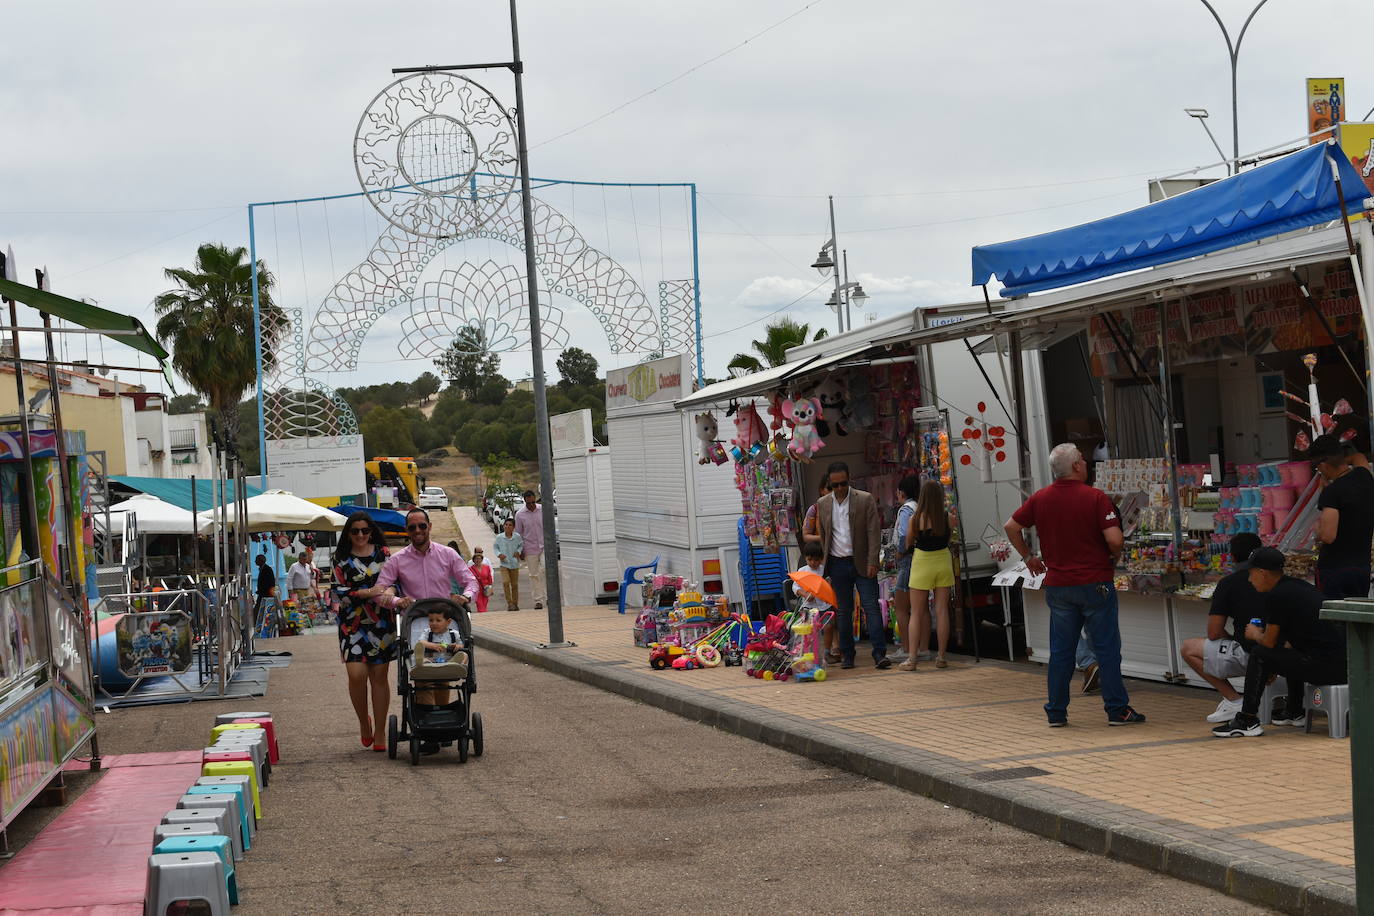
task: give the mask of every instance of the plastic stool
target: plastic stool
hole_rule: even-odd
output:
[[[266,732],[245,730],[224,733],[210,746],[217,749],[239,749],[248,750],[253,756],[262,777],[260,781],[265,787],[271,776],[272,768],[269,759]]]
[[[224,796],[233,797],[236,803],[234,813],[239,830],[234,834],[240,838],[240,844],[244,852],[251,850],[251,840],[255,833],[255,826],[252,820],[251,809],[248,804],[246,787],[229,785],[211,786],[200,786],[192,785],[179,800],[178,807],[204,808],[217,806],[219,802],[211,800]],[[181,802],[192,798],[197,799],[197,803],[182,805]]]
[[[244,775],[252,778],[250,783],[254,815],[260,821],[263,817],[259,786],[256,779],[256,771],[251,761],[238,761],[234,762],[215,762],[202,764],[201,776],[225,776]]]
[[[215,724],[229,724],[241,719],[272,719],[272,713],[264,711],[238,711],[236,712],[223,713],[215,715]]]
[[[148,860],[144,908],[145,916],[163,916],[172,904],[183,901],[205,901],[212,916],[228,916],[231,904],[225,866],[219,855],[213,852],[154,853]]]
[[[228,724],[216,725],[211,729],[209,744],[214,744],[225,732],[234,731],[251,730],[256,729],[265,732],[261,725],[242,723],[226,723]]]
[[[255,725],[264,729],[267,733],[269,757],[270,764],[276,765],[280,759],[279,744],[273,719],[269,716],[266,717],[246,717],[235,720],[232,724],[247,725]]]
[[[172,825],[186,823],[212,823],[216,829],[216,833],[231,837],[238,828],[237,824],[231,817],[232,813],[229,807],[222,805],[185,809],[179,808],[168,811],[160,821],[165,825]]]
[[[1307,715],[1305,729],[1309,734],[1312,730],[1312,713],[1318,712],[1326,715],[1328,726],[1328,737],[1333,738],[1347,738],[1349,733],[1349,720],[1350,702],[1348,685],[1309,685],[1306,689],[1304,705]]]
[[[221,739],[214,744],[202,750],[202,763],[229,761],[246,758],[254,764],[259,784],[264,789],[269,786],[271,777],[271,767],[267,761],[265,745]]]
[[[239,795],[243,800],[243,806],[252,835],[256,836],[257,830],[255,811],[251,803],[251,785],[252,777],[244,775],[199,776],[191,789],[208,787],[231,788],[237,789]]]
[[[153,845],[155,847],[165,839],[176,837],[195,836],[223,836],[216,832],[214,825],[207,822],[199,823],[167,824],[157,825],[154,829]],[[231,837],[231,852],[234,851]],[[242,860],[242,855],[238,853],[238,858]]]
[[[231,829],[223,835],[232,837],[236,835],[240,840],[234,844],[240,853],[239,859],[250,848],[250,844],[243,841],[243,829],[242,810],[237,793],[192,793],[189,791],[177,800],[177,808],[185,810],[208,810],[223,809],[228,812],[228,823]]]
[[[1266,686],[1260,700],[1260,706],[1257,715],[1262,725],[1271,725],[1274,700],[1282,698],[1286,700],[1288,689],[1286,678],[1279,676],[1271,683]]]
[[[239,903],[234,866],[230,843],[227,837],[217,836],[194,836],[169,838],[162,841],[154,850],[154,854],[180,854],[207,851],[216,854],[224,865],[227,890],[231,905]]]

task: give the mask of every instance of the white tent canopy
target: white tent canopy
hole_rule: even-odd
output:
[[[110,507],[110,535],[123,536],[127,513],[135,516],[135,527],[138,533],[147,535],[208,533],[213,525],[207,520],[200,520],[191,512],[148,494],[138,494]],[[103,527],[104,512],[93,514],[96,524]]]
[[[246,499],[246,519],[249,532],[256,533],[274,531],[339,531],[346,525],[346,517],[280,489],[274,489]],[[223,521],[228,527],[237,523],[237,506],[232,503],[218,509],[206,510],[199,513],[199,518],[210,524]]]

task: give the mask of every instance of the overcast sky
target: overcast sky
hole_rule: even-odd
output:
[[[700,191],[701,283],[707,374],[723,375],[725,362],[762,331],[766,318],[820,281],[808,266],[828,234],[825,194],[835,194],[840,241],[879,318],[919,305],[970,300],[969,247],[1083,222],[1142,204],[1147,179],[1216,161],[1216,152],[1184,107],[1206,107],[1223,149],[1230,149],[1229,67],[1221,33],[1199,1],[971,0],[958,4],[896,0],[704,0],[691,4],[524,0],[520,9],[533,175],[587,180],[696,182]],[[152,319],[150,300],[166,287],[161,268],[189,265],[200,241],[247,245],[246,203],[357,191],[351,144],[360,113],[398,66],[499,60],[509,56],[507,8],[501,0],[453,2],[241,2],[230,7],[190,3],[73,1],[6,3],[0,218],[26,281],[34,266],[49,266],[58,292]],[[1304,78],[1343,75],[1353,118],[1374,106],[1374,61],[1360,47],[1374,29],[1374,8],[1331,0],[1273,0],[1256,17],[1242,47],[1239,84],[1242,151],[1257,150],[1304,134]],[[613,242],[616,256],[653,294],[663,273],[652,262],[686,236],[681,198],[610,193],[603,202],[562,200],[592,243]],[[321,247],[322,226],[303,208],[304,227],[294,263],[278,241],[258,253],[278,272],[289,307],[314,308],[327,285],[362,256],[368,222]],[[357,374],[329,376],[334,386],[415,377],[429,365],[398,359],[399,312],[372,331]],[[611,366],[624,364],[573,300],[556,297],[573,339]],[[701,69],[585,128],[571,131],[796,12],[796,16]],[[834,324],[822,287],[786,311],[813,326]],[[444,255],[450,269],[466,258],[519,264],[519,254],[486,246]],[[1215,0],[1234,34],[1253,4]],[[494,70],[481,78],[498,96],[511,101],[509,76]],[[528,370],[527,355],[505,356],[502,371],[514,378]],[[67,345],[69,356],[86,356],[83,341]]]

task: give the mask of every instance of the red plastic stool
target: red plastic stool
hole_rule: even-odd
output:
[[[269,762],[274,765],[279,764],[280,754],[273,721],[271,717],[263,718],[245,718],[235,719],[232,724],[252,724],[257,725],[265,730],[268,738]]]
[[[260,787],[267,787],[269,779],[266,766],[258,764],[251,752],[245,749],[238,749],[223,747],[209,747],[202,750],[202,767],[205,763],[246,761],[254,764],[257,779]]]

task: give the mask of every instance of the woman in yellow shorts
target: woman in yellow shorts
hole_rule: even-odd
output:
[[[940,669],[948,666],[945,656],[949,637],[950,588],[954,585],[953,563],[949,548],[954,522],[953,514],[946,510],[943,487],[938,481],[929,479],[922,483],[915,512],[908,526],[905,546],[913,548],[909,584],[909,600],[916,647],[928,644],[930,623],[926,612],[932,591],[934,595],[934,613],[938,650],[935,666]],[[913,655],[911,669],[915,667]]]

